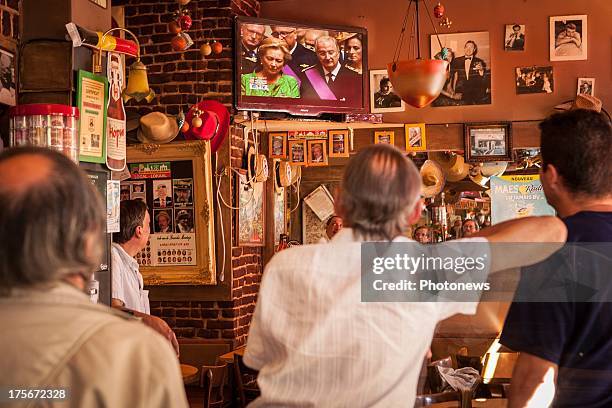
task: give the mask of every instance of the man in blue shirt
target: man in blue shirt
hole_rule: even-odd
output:
[[[554,381],[555,385],[553,407],[612,407],[612,302],[585,302],[567,301],[555,303],[513,303],[508,314],[501,338],[502,344],[520,353],[513,375],[508,407],[524,407],[530,402],[540,406],[546,406],[552,401],[544,395],[550,388],[545,385]],[[598,112],[587,110],[575,110],[551,116],[540,124],[542,161],[541,179],[548,202],[556,209],[568,228],[567,242],[611,243],[612,239],[612,130],[609,118]],[[597,292],[612,291],[612,280],[603,275],[609,273],[612,278],[612,271],[601,270]],[[592,273],[584,268],[576,271],[578,275]],[[609,254],[601,253],[596,255],[608,259]]]

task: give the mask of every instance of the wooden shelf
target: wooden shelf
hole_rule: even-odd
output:
[[[253,127],[255,130],[262,131],[290,131],[307,130],[325,130],[346,129],[350,128],[355,129],[396,128],[404,128],[404,123],[383,123],[379,124],[366,122],[343,122],[321,121],[275,120],[258,120]],[[240,124],[250,129],[251,125],[249,121],[247,121]]]

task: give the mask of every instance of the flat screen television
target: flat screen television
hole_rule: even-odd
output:
[[[367,30],[363,28],[317,24],[307,24],[247,17],[237,17],[235,24],[235,100],[237,110],[275,111],[286,112],[293,115],[316,116],[322,113],[366,113],[367,97],[364,91],[367,77]]]

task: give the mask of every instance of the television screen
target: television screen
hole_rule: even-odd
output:
[[[365,28],[304,24],[245,17],[237,17],[236,24],[235,60],[236,108],[242,110],[280,111],[292,114],[313,116],[322,113],[364,113],[368,102],[363,92],[367,73],[367,32]]]

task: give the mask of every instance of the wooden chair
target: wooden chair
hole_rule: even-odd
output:
[[[224,392],[227,368],[227,364],[223,364],[214,366],[202,366],[200,383],[204,390],[204,408],[222,408],[224,404]]]
[[[240,401],[240,406],[244,408],[249,403],[258,397],[261,392],[256,382],[258,371],[251,369],[244,364],[242,356],[234,353],[234,375]]]

